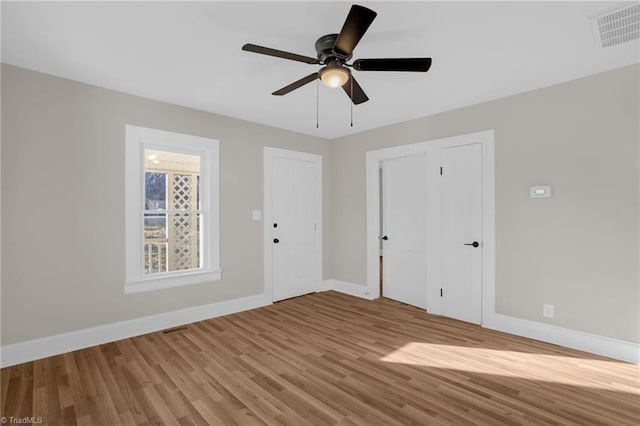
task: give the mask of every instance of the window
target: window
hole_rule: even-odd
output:
[[[219,261],[219,142],[215,140],[127,125],[126,130],[126,294],[219,280],[221,276]]]

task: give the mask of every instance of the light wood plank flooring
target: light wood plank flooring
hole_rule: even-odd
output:
[[[136,424],[189,424],[378,425],[412,424],[455,425],[547,424],[640,425],[640,370],[637,366],[489,330],[450,319],[431,316],[421,310],[386,299],[371,302],[328,291],[285,301],[268,307],[192,324],[184,328],[141,336],[3,369],[1,373],[2,416],[24,417],[40,416],[45,424],[85,425]]]

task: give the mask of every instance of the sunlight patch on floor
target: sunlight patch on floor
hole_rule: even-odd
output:
[[[594,388],[636,394],[640,395],[640,366],[621,362],[504,350],[415,342],[411,342],[379,359],[384,362],[397,363],[432,368],[438,368],[485,375],[493,375],[512,378]]]

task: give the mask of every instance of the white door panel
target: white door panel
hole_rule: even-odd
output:
[[[316,164],[311,161],[275,156],[272,161],[271,211],[268,216],[272,222],[264,225],[271,227],[272,275],[273,300],[276,301],[305,294],[316,291],[317,264],[316,259],[316,212],[319,206],[316,205]]]
[[[383,234],[389,238],[383,242],[383,296],[426,309],[426,154],[387,160],[382,163],[383,191]]]
[[[442,252],[443,272],[442,315],[477,324],[481,324],[482,257],[482,144],[469,144],[442,149],[443,174],[442,179]],[[474,241],[479,246],[473,247]]]

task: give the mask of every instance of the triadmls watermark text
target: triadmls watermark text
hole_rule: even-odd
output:
[[[4,417],[0,417],[0,424],[5,425],[5,424],[12,425],[35,425],[44,423],[44,418],[40,416],[18,417],[10,416],[6,417],[2,416]]]

